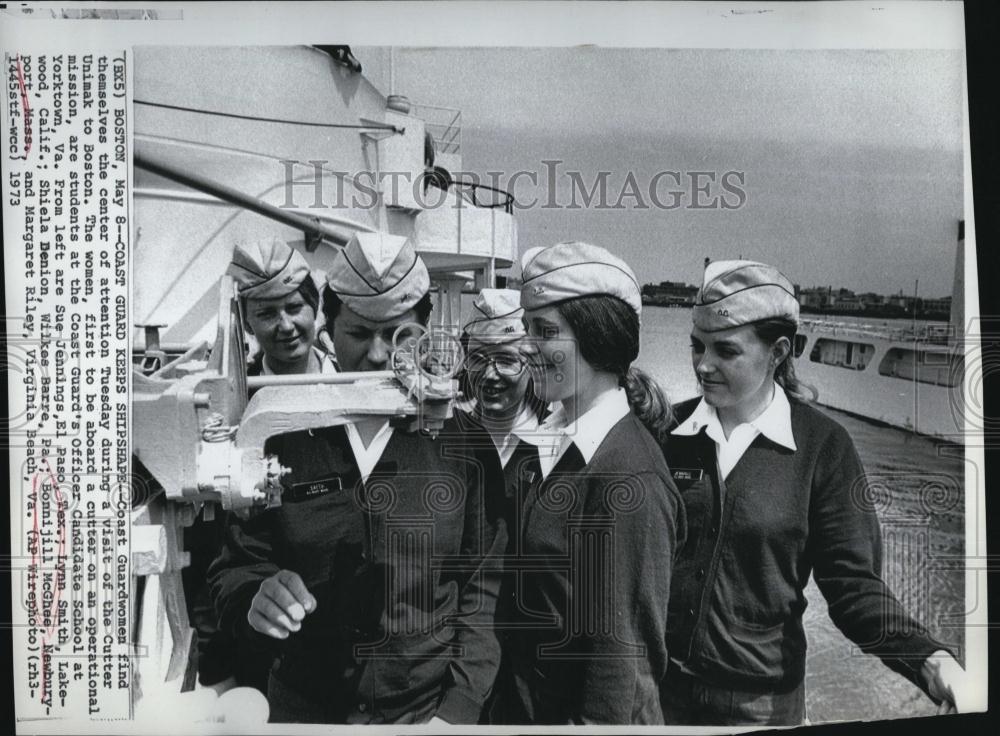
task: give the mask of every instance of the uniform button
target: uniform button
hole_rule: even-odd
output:
[[[367,711],[367,707],[365,703],[361,703],[358,707],[359,711],[363,713]]]
[[[698,581],[703,580],[705,576],[705,572],[704,568],[697,570],[696,577]]]
[[[712,527],[711,528],[711,532],[713,535],[718,533],[718,528],[714,526]]]
[[[693,608],[689,608],[688,611],[688,615],[692,616],[695,614],[695,610]]]

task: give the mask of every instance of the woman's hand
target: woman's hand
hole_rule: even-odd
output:
[[[969,689],[968,674],[947,651],[939,650],[926,659],[921,669],[921,673],[930,695],[938,704],[938,714],[969,712],[968,699],[972,697]]]
[[[282,570],[271,577],[263,581],[252,602],[247,618],[254,630],[277,639],[285,639],[290,634],[300,630],[302,620],[315,609],[317,604],[315,598],[310,594],[299,575],[289,570]]]

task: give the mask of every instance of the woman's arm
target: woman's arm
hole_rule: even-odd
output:
[[[925,662],[934,652],[946,648],[933,639],[923,625],[911,617],[882,579],[881,535],[876,509],[878,501],[869,485],[859,457],[847,432],[838,426],[826,439],[819,453],[812,488],[808,545],[817,584],[829,604],[830,616],[837,627],[865,652],[879,656],[888,667],[903,675],[926,691],[928,685],[919,674]]]
[[[666,620],[674,553],[684,534],[683,504],[671,480],[653,471],[612,479],[596,479],[588,495],[584,522],[571,540],[572,563],[577,571],[573,596],[585,595],[567,615],[568,627],[580,636],[585,656],[580,663],[582,680],[572,721],[583,724],[663,723],[659,702],[659,682],[667,667]],[[607,523],[610,534],[605,537],[600,524]]]
[[[245,636],[250,628],[247,617],[253,600],[265,580],[277,574],[281,570],[273,560],[271,514],[264,512],[245,521],[232,514],[228,514],[224,544],[220,553],[207,572],[209,588],[219,619],[219,626],[235,636]]]

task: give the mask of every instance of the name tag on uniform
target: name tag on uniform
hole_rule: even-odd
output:
[[[678,468],[672,470],[672,476],[675,481],[700,481],[703,476],[703,469],[694,469]]]
[[[339,492],[343,489],[341,477],[336,475],[322,479],[316,479],[293,484],[282,496],[282,501],[303,501],[333,492]]]

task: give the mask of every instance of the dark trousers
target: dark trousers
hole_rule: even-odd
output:
[[[286,686],[272,674],[269,678],[267,689],[267,697],[270,709],[268,722],[273,723],[330,723],[333,719],[329,708],[304,697],[294,690]]]
[[[481,722],[496,725],[564,725],[571,723],[579,710],[579,701],[573,699],[573,690],[566,687],[567,680],[544,676],[534,664],[534,659],[514,656],[509,652],[503,656],[492,694],[486,704]]]
[[[760,725],[789,726],[802,725],[805,720],[805,686],[803,681],[794,689],[787,693],[753,692],[714,686],[684,672],[672,663],[661,686],[661,702],[665,725]]]
[[[268,681],[267,696],[270,709],[268,723],[344,723],[362,725],[385,723],[402,724],[415,724],[426,723],[435,715],[440,698],[440,692],[436,689],[425,699],[415,703],[400,714],[388,719],[381,714],[374,714],[365,706],[357,707],[345,713],[343,705],[337,706],[331,705],[338,700],[332,696],[326,703],[320,703],[305,697],[283,683],[272,673]]]

